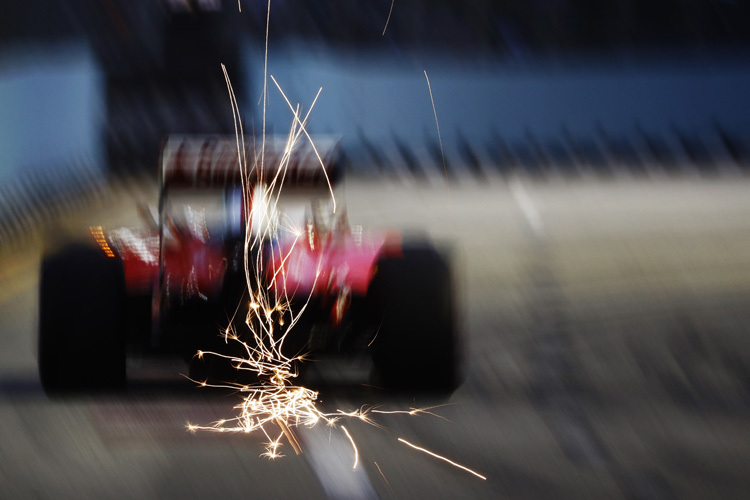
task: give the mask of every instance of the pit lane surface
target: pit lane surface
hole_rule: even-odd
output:
[[[334,429],[300,430],[304,453],[298,456],[287,446],[283,460],[262,459],[262,435],[189,434],[185,422],[202,423],[233,416],[234,398],[170,383],[181,369],[179,365],[141,366],[137,388],[127,395],[50,401],[39,389],[34,348],[39,238],[32,236],[2,254],[0,301],[0,496],[11,498],[591,498],[745,498],[750,486],[746,471],[750,469],[750,307],[750,183],[744,178],[703,180],[697,178],[605,181],[587,180],[538,182],[497,177],[478,183],[350,181],[341,192],[353,224],[394,226],[425,231],[452,248],[465,335],[465,383],[446,401],[427,398],[405,399],[369,390],[338,390],[322,395],[325,409],[354,409],[368,403],[395,409],[446,403],[431,416],[381,416],[382,429],[357,422],[345,423],[360,449],[358,470],[351,472],[354,456]],[[154,189],[131,186],[124,191],[112,190],[85,210],[62,218],[58,225],[134,223],[134,198],[149,199]],[[486,475],[486,481],[398,442],[400,437]],[[358,366],[339,366],[331,371],[357,371]],[[143,383],[151,376],[161,383]]]

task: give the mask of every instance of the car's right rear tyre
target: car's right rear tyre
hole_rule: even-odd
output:
[[[368,294],[368,300],[375,311],[374,324],[378,331],[371,345],[373,361],[379,375],[379,383],[388,388],[400,390],[421,390],[447,392],[454,390],[459,383],[459,341],[450,267],[447,261],[430,245],[419,245],[404,248],[402,256],[384,258],[380,260]]]

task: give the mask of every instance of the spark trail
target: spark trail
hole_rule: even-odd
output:
[[[238,372],[250,372],[256,381],[250,384],[227,382],[212,383],[194,380],[199,386],[232,389],[243,397],[234,408],[239,414],[232,418],[219,420],[207,425],[187,424],[188,430],[239,433],[261,432],[266,438],[264,457],[271,459],[283,457],[281,449],[284,439],[298,455],[302,450],[294,429],[322,424],[340,429],[352,445],[355,470],[359,462],[359,451],[352,435],[339,421],[343,419],[357,420],[380,428],[373,415],[410,415],[427,414],[441,418],[429,409],[389,410],[364,406],[352,411],[323,412],[318,406],[318,392],[295,384],[298,363],[304,362],[304,355],[286,356],[283,350],[284,342],[309,304],[310,296],[296,312],[291,306],[292,291],[287,289],[284,266],[276,266],[288,258],[297,242],[311,228],[298,227],[278,209],[278,203],[289,169],[292,152],[299,141],[309,141],[327,184],[334,214],[337,208],[334,192],[323,161],[307,129],[307,121],[322,90],[318,91],[304,117],[299,105],[293,106],[274,77],[268,74],[268,40],[271,0],[268,1],[262,99],[263,113],[261,143],[259,147],[253,143],[250,155],[247,150],[239,107],[226,67],[221,64],[231,105],[235,129],[238,166],[240,173],[244,206],[251,207],[252,216],[247,218],[244,245],[244,269],[247,299],[237,306],[228,326],[221,334],[225,343],[239,343],[241,355],[231,355],[213,351],[197,351],[196,357],[212,356],[228,360]],[[266,169],[266,108],[269,76],[292,112],[293,120],[281,155],[272,169]],[[294,236],[293,242],[285,255],[272,245],[269,255],[271,269],[280,269],[268,279],[261,251],[255,251],[284,231]],[[485,477],[463,466],[399,438],[400,442],[436,457],[481,478]],[[437,117],[428,76],[425,72],[437,125]],[[322,266],[319,260],[315,276],[316,283]],[[263,224],[253,225],[260,218]],[[242,312],[242,321],[235,321]]]
[[[440,147],[442,163],[443,168],[446,181],[448,183],[448,177],[447,168],[445,160],[444,150],[440,130],[438,118],[433,95],[429,77],[426,70],[424,70],[424,74],[426,79],[427,84],[431,102],[437,130],[438,139]]]
[[[294,243],[285,255],[271,251],[271,262],[286,260],[305,229],[296,227],[288,221],[284,224],[277,208],[278,199],[288,170],[291,151],[299,140],[313,141],[305,126],[320,92],[319,91],[305,116],[300,116],[299,106],[292,106],[275,78],[271,78],[295,117],[280,161],[266,180],[262,153],[253,155],[253,164],[259,184],[251,186],[248,182],[251,178],[237,102],[227,73],[223,67],[237,128],[236,139],[245,199],[252,205],[253,219],[260,214],[278,214],[265,221],[259,231],[255,231],[249,219],[244,247],[246,287],[249,295],[243,329],[250,334],[249,341],[244,341],[233,320],[223,333],[224,342],[238,342],[242,347],[243,356],[234,356],[212,351],[198,351],[197,357],[213,356],[229,360],[238,371],[248,371],[255,374],[258,383],[250,384],[195,382],[204,387],[233,389],[245,397],[234,407],[240,414],[232,419],[223,419],[208,425],[187,424],[191,432],[201,430],[242,433],[260,432],[268,438],[263,456],[273,460],[284,456],[280,451],[284,438],[298,455],[302,450],[295,433],[296,427],[312,427],[321,423],[338,428],[345,434],[352,446],[354,457],[353,470],[358,467],[359,451],[352,435],[343,425],[337,425],[341,419],[357,420],[380,428],[373,415],[428,415],[443,418],[431,411],[436,407],[389,410],[366,406],[350,411],[325,412],[317,407],[318,392],[295,384],[294,379],[297,375],[296,364],[304,361],[304,355],[289,357],[282,352],[284,341],[307,307],[310,296],[296,314],[292,309],[283,271],[272,276],[270,284],[265,281],[265,262],[259,256],[253,261],[252,250],[277,236],[280,231],[287,231],[295,235]],[[400,442],[438,458],[483,479],[482,475],[455,462],[399,438]],[[317,159],[327,180],[330,196],[334,200],[334,194],[322,160],[315,149]],[[316,281],[320,272],[321,262],[317,263]]]
[[[221,432],[262,432],[268,439],[263,456],[273,459],[281,457],[280,449],[284,438],[298,454],[302,450],[295,435],[295,428],[302,426],[311,427],[320,423],[334,427],[341,418],[358,420],[375,425],[372,414],[407,414],[430,413],[426,410],[416,409],[388,411],[366,406],[354,411],[324,412],[317,407],[318,392],[294,384],[297,373],[296,364],[304,360],[304,355],[288,356],[283,353],[284,341],[307,307],[310,296],[297,312],[291,306],[291,291],[287,289],[283,266],[274,265],[288,258],[298,239],[304,235],[306,229],[295,226],[279,214],[277,204],[288,170],[292,150],[300,140],[313,141],[305,127],[320,91],[305,115],[301,116],[299,105],[293,107],[276,80],[271,78],[289,106],[294,118],[281,159],[267,177],[262,150],[248,156],[236,98],[227,71],[223,68],[235,122],[239,165],[243,187],[243,200],[252,207],[253,216],[248,220],[245,233],[244,252],[246,288],[249,297],[244,303],[248,309],[242,322],[234,321],[243,304],[238,307],[230,324],[222,333],[225,343],[234,342],[241,346],[242,355],[231,355],[213,351],[198,351],[196,358],[211,356],[228,360],[237,371],[253,373],[258,382],[252,384],[195,382],[204,387],[232,389],[243,395],[241,402],[234,407],[240,413],[235,417],[204,425],[187,424],[190,431],[207,430]],[[276,250],[270,251],[271,267],[282,269],[267,282],[266,263],[254,249],[277,237],[282,230],[295,235],[294,242],[285,255]],[[331,198],[335,202],[334,193],[319,153],[314,149],[317,160],[327,182]],[[356,467],[358,452],[353,438],[346,428],[339,426],[353,445]],[[252,224],[264,213],[264,223],[257,228]],[[321,262],[317,262],[316,281],[320,273]],[[258,184],[249,184],[253,176],[258,179]]]
[[[486,477],[476,472],[445,457],[437,454],[426,449],[415,445],[407,441],[402,438],[398,438],[398,441],[403,443],[417,450],[444,461],[458,468],[466,471],[478,477],[483,480],[487,479]]]
[[[385,24],[383,31],[381,36],[384,36],[386,32],[391,16],[395,0],[392,0],[389,10],[389,11]]]

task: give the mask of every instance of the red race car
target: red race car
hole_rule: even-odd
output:
[[[244,175],[239,167],[236,139],[213,136],[175,136],[165,142],[160,163],[160,196],[157,216],[139,206],[143,227],[107,229],[92,225],[86,241],[67,246],[42,258],[39,301],[39,368],[42,385],[48,393],[118,389],[126,387],[126,358],[136,356],[179,355],[187,362],[191,378],[238,382],[242,374],[220,358],[196,357],[198,350],[242,356],[241,346],[227,343],[221,334],[230,325],[245,342],[251,342],[242,325],[248,307],[253,307],[253,287],[283,299],[289,307],[277,319],[282,325],[286,316],[301,312],[284,340],[284,352],[291,356],[319,352],[357,355],[369,351],[373,362],[373,384],[391,388],[452,390],[458,382],[458,339],[450,263],[425,239],[409,239],[398,231],[378,231],[350,225],[343,210],[330,211],[329,182],[335,183],[342,174],[338,141],[327,138],[297,143],[291,149],[281,141],[268,140],[262,154],[250,155],[249,164],[257,165]]]

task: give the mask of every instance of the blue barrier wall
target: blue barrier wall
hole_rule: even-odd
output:
[[[9,182],[21,175],[34,173],[39,174],[49,173],[62,165],[83,162],[89,168],[104,169],[104,150],[101,138],[105,112],[103,81],[92,54],[85,44],[61,44],[56,46],[45,45],[43,49],[25,46],[2,50],[0,57],[0,181]]]
[[[542,142],[566,134],[581,138],[596,137],[602,130],[614,137],[638,140],[641,133],[672,136],[675,129],[690,136],[703,136],[710,147],[716,139],[717,125],[738,137],[750,137],[750,67],[747,54],[712,54],[699,58],[670,54],[643,56],[636,62],[586,56],[522,63],[505,63],[487,58],[448,59],[430,55],[336,52],[330,49],[291,45],[270,48],[269,69],[292,102],[308,107],[319,87],[324,87],[311,119],[311,129],[323,133],[342,133],[350,143],[362,134],[373,144],[386,144],[396,137],[404,141],[420,141],[435,135],[436,129],[431,100],[424,72],[428,73],[443,139],[448,147],[461,133],[471,141],[486,142],[497,136],[511,142],[527,140],[529,133]],[[246,115],[253,113],[256,126],[260,123],[259,99],[263,74],[263,58],[257,47],[246,50],[248,82],[252,82],[250,110],[244,110]],[[268,126],[277,132],[288,130],[292,115],[273,83],[269,83]]]

